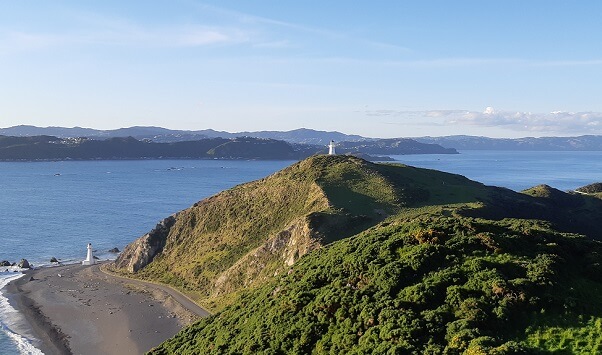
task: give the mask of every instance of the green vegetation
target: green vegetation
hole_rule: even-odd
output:
[[[256,290],[244,292],[238,301],[221,312],[186,329],[154,350],[153,354],[189,354],[196,353],[227,354],[295,354],[304,353],[327,354],[399,353],[434,354],[515,354],[529,352],[597,353],[601,351],[602,281],[599,260],[602,244],[575,235],[558,233],[542,222],[510,219],[497,222],[472,218],[424,215],[413,219],[394,218],[354,237],[336,242],[303,258],[284,275]]]
[[[166,283],[176,287],[189,294],[205,307],[215,311],[234,301],[240,290],[261,285],[285,270],[301,256],[330,242],[350,236],[378,223],[389,215],[397,212],[410,200],[424,200],[428,193],[408,182],[392,182],[386,175],[392,167],[376,165],[355,157],[341,156],[314,156],[264,179],[235,187],[205,200],[178,214],[175,224],[169,232],[164,249],[151,263],[136,273],[135,277]]]
[[[85,160],[108,159],[138,159],[187,158],[204,159],[211,158],[234,159],[296,159],[300,156],[289,143],[271,139],[249,138],[237,138],[233,139],[215,138],[200,139],[193,141],[180,141],[168,143],[158,143],[145,140],[138,140],[132,137],[114,138],[103,140],[97,140],[85,138],[59,138],[51,136],[17,137],[0,136],[0,160],[4,161],[21,160],[57,160],[74,159]]]
[[[198,302],[217,313],[182,331],[151,353],[278,354],[339,354],[382,353],[445,354],[594,353],[601,352],[602,292],[601,240],[602,200],[590,196],[565,193],[543,185],[519,193],[474,182],[458,175],[394,164],[374,164],[349,156],[313,156],[264,179],[239,186],[202,201],[178,214],[161,253],[134,276],[170,284],[195,295]]]

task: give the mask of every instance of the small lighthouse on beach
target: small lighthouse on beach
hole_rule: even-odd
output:
[[[88,243],[87,248],[87,256],[85,260],[83,262],[82,260],[82,265],[93,265],[95,264],[95,260],[93,256],[92,246],[91,243]]]
[[[335,144],[334,140],[331,140],[328,146],[329,147],[329,151],[328,155],[336,155],[335,148]]]

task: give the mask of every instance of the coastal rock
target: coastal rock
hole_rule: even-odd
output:
[[[31,267],[29,263],[26,259],[21,259],[19,263],[18,262],[18,267],[21,268],[31,268]]]
[[[161,252],[165,246],[168,235],[171,228],[175,223],[177,215],[173,215],[166,218],[157,224],[155,228],[145,235],[139,238],[134,242],[128,245],[115,261],[113,267],[117,269],[124,269],[131,273],[136,272],[151,262],[157,254]]]
[[[220,296],[235,291],[240,283],[242,282],[244,286],[248,286],[258,281],[264,281],[270,278],[271,275],[265,272],[266,260],[275,259],[279,259],[276,269],[269,268],[271,272],[277,274],[287,269],[292,265],[302,256],[312,251],[321,247],[321,236],[311,225],[311,217],[304,217],[292,222],[289,226],[272,237],[259,247],[248,253],[240,259],[231,267],[225,271],[218,277],[213,286],[212,296]]]
[[[52,257],[50,260],[51,263],[59,263],[59,261],[55,258],[57,257]]]
[[[114,248],[113,248],[107,251],[110,253],[120,253],[120,250],[116,247]]]
[[[4,260],[0,262],[0,266],[11,266],[11,263],[8,261]]]

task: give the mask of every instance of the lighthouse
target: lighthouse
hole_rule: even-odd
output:
[[[82,265],[93,265],[95,264],[95,260],[93,256],[92,246],[91,243],[88,243],[87,248],[87,256],[85,260],[83,262],[82,260]]]
[[[335,142],[332,140],[331,140],[328,146],[329,147],[329,151],[328,155],[336,155],[335,148]]]

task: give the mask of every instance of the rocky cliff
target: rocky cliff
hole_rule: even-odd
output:
[[[114,262],[114,267],[118,269],[124,269],[131,273],[136,272],[150,263],[158,253],[162,251],[165,245],[171,228],[175,222],[177,214],[168,217],[158,223],[154,229],[127,246]]]

